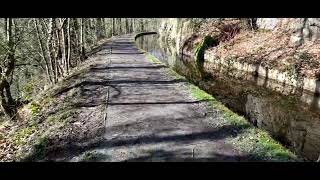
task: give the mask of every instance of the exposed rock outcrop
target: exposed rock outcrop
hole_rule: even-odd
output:
[[[290,41],[291,45],[295,46],[299,46],[303,44],[304,42],[309,41],[315,41],[319,39],[320,37],[320,18],[258,18],[257,23],[257,24],[260,29],[264,29],[282,31],[286,32],[290,34]]]
[[[225,67],[229,66],[234,69],[244,71],[275,80],[285,84],[294,86],[300,89],[306,89],[312,92],[319,93],[320,81],[319,83],[320,75],[320,45],[319,41],[320,35],[320,18],[257,18],[256,21],[257,30],[253,30],[252,25],[253,19],[225,18],[191,19],[163,19],[159,32],[160,36],[170,46],[174,46],[179,54],[185,54],[191,56],[195,56],[195,50],[199,44],[203,41],[205,36],[210,36],[218,39],[219,45],[205,51],[204,58],[207,63],[215,63],[219,66]]]
[[[192,23],[192,19],[186,19],[170,18],[168,19],[164,19],[161,24],[161,26],[159,30],[160,38],[170,44],[176,48],[177,52],[181,52],[182,49],[184,44],[187,40],[189,38],[195,33],[195,24]]]

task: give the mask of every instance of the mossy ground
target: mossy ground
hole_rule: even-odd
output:
[[[56,95],[62,90],[66,88],[71,87],[74,83],[78,83],[77,77],[87,72],[91,64],[94,64],[94,60],[89,60],[80,67],[74,69],[65,78],[49,88],[38,93],[37,96],[32,97],[31,102],[27,104],[19,109],[19,114],[22,118],[18,122],[7,124],[9,123],[1,122],[1,126],[10,126],[8,131],[1,133],[2,138],[12,145],[13,149],[13,159],[7,160],[0,159],[0,161],[22,161],[26,160],[32,161],[43,158],[46,156],[48,137],[65,128],[68,127],[77,116],[78,112],[72,105],[70,102],[71,98],[76,99],[75,95],[78,95],[71,90],[64,96]],[[30,151],[32,147],[35,151]],[[32,155],[32,158],[27,156]]]
[[[139,51],[145,55],[146,59],[153,63],[160,65],[164,65],[165,67],[165,64],[163,63],[158,59],[154,56],[142,49],[138,48]],[[186,78],[182,76],[173,70],[174,69],[168,68],[164,68],[164,69],[169,76],[174,77],[177,79],[181,80],[183,79],[185,80]]]
[[[159,60],[152,55],[148,53],[146,53],[146,58],[152,62],[156,64],[162,64]]]
[[[198,88],[197,86],[190,84],[189,89],[191,96],[200,101],[208,101],[212,109],[215,109],[220,111],[226,121],[224,123],[233,125],[240,128],[243,128],[243,133],[239,134],[236,138],[229,138],[229,142],[231,143],[241,151],[246,152],[244,153],[254,154],[257,158],[265,160],[284,161],[288,161],[296,159],[296,156],[291,152],[273,139],[266,131],[257,128],[253,126],[243,117],[235,113],[230,110],[225,106],[219,102],[212,96],[204,91]]]
[[[253,155],[257,160],[278,161],[295,161],[299,159],[294,154],[277,142],[265,131],[257,128],[250,124],[244,117],[237,114],[228,109],[228,108],[218,101],[211,95],[202,90],[198,87],[192,84],[188,84],[187,88],[191,96],[195,99],[199,101],[204,101],[208,102],[210,109],[219,111],[223,118],[225,122],[217,122],[223,125],[232,125],[238,128],[237,129],[243,132],[235,137],[228,137],[227,141],[231,144],[238,150],[243,153]],[[153,62],[161,63],[157,58],[151,55],[143,50],[139,50],[145,54],[147,59]],[[175,77],[179,79],[186,79],[174,71],[170,68],[166,68],[169,75]]]

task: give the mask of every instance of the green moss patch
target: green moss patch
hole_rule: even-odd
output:
[[[205,101],[214,100],[214,98],[210,95],[196,86],[192,84],[189,84],[189,90],[191,94],[191,96],[197,100],[201,101]]]
[[[202,42],[195,46],[194,50],[194,54],[196,58],[197,62],[203,62],[204,60],[204,53],[207,48],[218,44],[217,38],[216,38],[209,36],[205,36],[202,41]]]
[[[94,158],[94,154],[93,156],[94,152],[90,151],[88,151],[84,153],[80,159],[82,160],[80,161],[89,161],[93,159]]]
[[[169,76],[174,77],[176,78],[174,79],[185,80],[187,79],[176,72],[172,69],[170,68],[166,68],[166,71]]]
[[[154,56],[148,53],[145,53],[146,58],[150,61],[156,64],[164,64]]]
[[[19,130],[13,134],[13,136],[12,140],[16,146],[19,146],[25,144],[27,142],[27,138],[31,135],[37,130],[36,126],[28,126],[30,127],[26,127]]]
[[[174,69],[168,68],[164,68],[167,74],[171,77],[175,77],[175,79],[180,80],[185,80],[186,78],[182,76],[173,70]],[[152,62],[152,63],[159,64],[163,65],[163,63],[158,59],[154,56],[141,49],[140,52],[143,52],[148,60]]]
[[[32,102],[31,103],[29,107],[30,110],[33,116],[36,116],[40,111],[40,104],[38,102],[34,101]]]
[[[236,147],[240,151],[251,155],[255,158],[259,160],[284,161],[293,161],[298,159],[294,154],[277,142],[265,131],[257,128],[253,126],[243,117],[233,112],[221,103],[217,101],[214,97],[194,85],[189,85],[189,91],[192,97],[198,100],[203,101],[209,101],[210,108],[218,110],[226,121],[223,125],[231,125],[235,126],[237,130],[243,131],[235,137],[229,137],[228,141]]]

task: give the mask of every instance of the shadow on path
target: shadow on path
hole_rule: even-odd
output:
[[[50,151],[46,151],[46,156],[40,156],[37,152],[43,152],[43,146],[36,146],[35,153],[28,156],[25,161],[33,160],[58,161],[65,161],[76,155],[79,155],[85,151],[89,151],[97,147],[107,149],[117,147],[125,146],[126,148],[130,148],[130,146],[136,146],[152,144],[163,143],[173,143],[180,146],[187,145],[191,143],[196,143],[197,141],[201,141],[205,140],[209,141],[213,141],[225,138],[229,136],[236,136],[244,130],[249,127],[245,125],[239,126],[235,126],[232,125],[228,126],[223,126],[223,127],[202,132],[198,132],[186,134],[168,135],[164,136],[152,135],[144,135],[136,137],[121,137],[118,139],[104,140],[102,139],[93,141],[92,139],[86,139],[88,140],[80,145],[77,138],[73,139],[73,138],[68,139],[68,143],[61,146],[50,147]],[[168,150],[152,150],[148,156],[144,155],[133,158],[125,161],[146,161],[159,157],[163,158],[167,161],[222,161],[238,159],[248,160],[249,158],[258,159],[253,155],[244,157],[230,156],[225,156],[221,154],[219,156],[215,156],[208,158],[178,158],[181,154],[181,152],[176,152]],[[122,126],[114,127],[110,127],[105,129],[106,133],[107,132],[112,129],[125,129],[135,125],[135,123],[129,125],[127,124]],[[101,155],[100,158],[106,158],[106,156]],[[99,158],[95,157],[95,161],[99,161]],[[44,139],[43,141],[48,141],[48,139]],[[147,118],[145,121],[149,121]],[[155,157],[155,153],[157,154]],[[44,159],[40,158],[44,157]]]

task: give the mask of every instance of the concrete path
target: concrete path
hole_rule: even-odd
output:
[[[225,138],[230,135],[230,127],[215,128],[209,125],[210,118],[204,115],[206,111],[205,104],[197,101],[191,97],[187,89],[187,83],[169,76],[166,72],[164,67],[160,65],[154,64],[145,58],[144,54],[140,53],[136,47],[133,38],[129,35],[114,38],[113,42],[105,45],[97,54],[99,57],[99,63],[91,69],[87,77],[93,82],[99,82],[109,89],[109,97],[104,96],[108,101],[107,114],[104,138],[103,142],[99,146],[71,159],[71,161],[80,161],[84,159],[94,161],[238,161],[242,159],[234,149],[233,147],[225,142]],[[112,45],[112,55],[108,54]],[[107,92],[104,88],[103,92]]]

